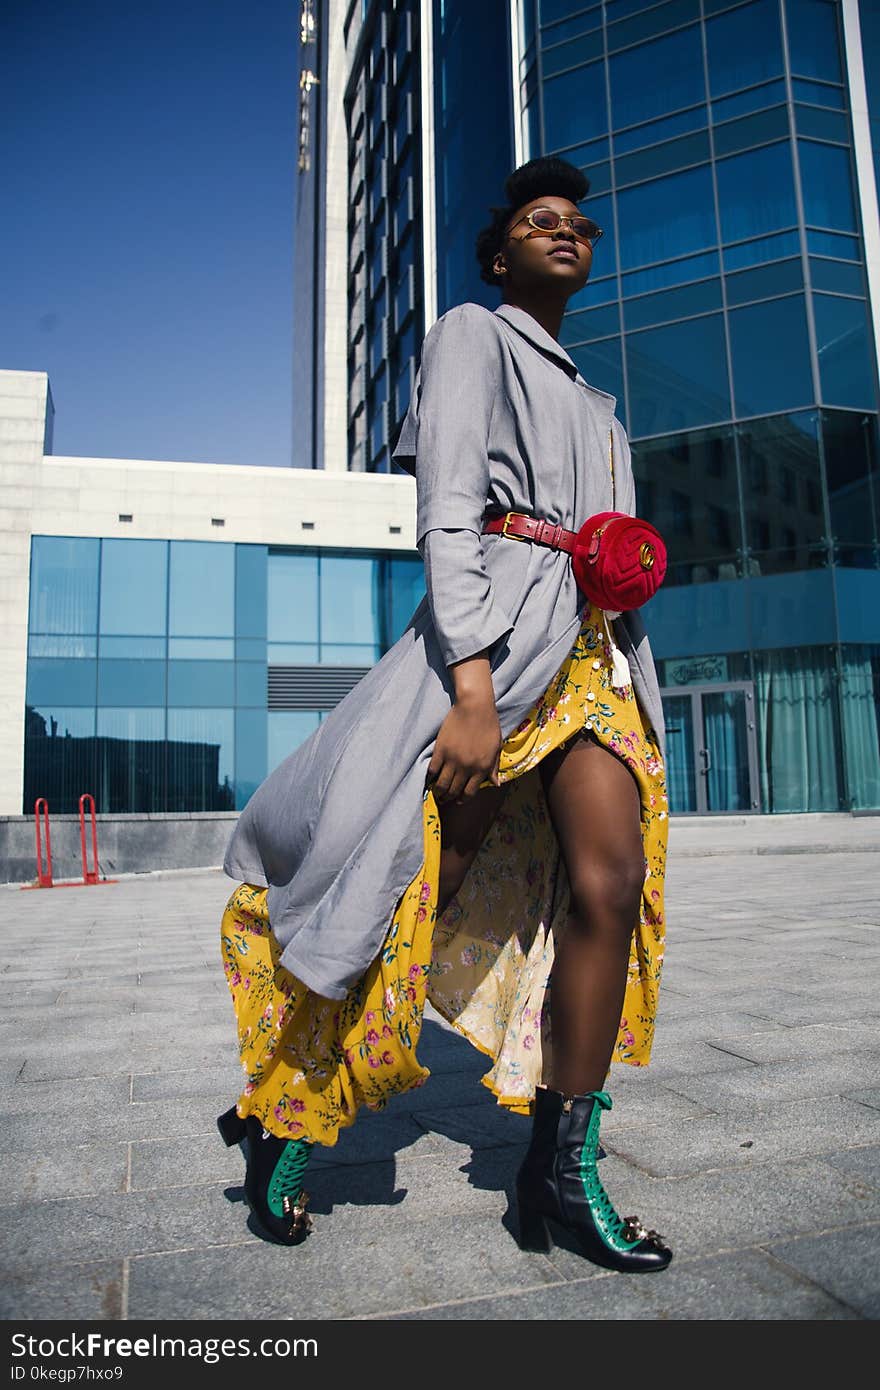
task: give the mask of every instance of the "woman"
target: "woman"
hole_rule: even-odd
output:
[[[248,1137],[246,1195],[263,1226],[282,1242],[297,1243],[310,1227],[301,1180],[313,1143],[332,1144],[363,1103],[374,1109],[427,1077],[415,1054],[425,996],[495,1063],[484,1080],[505,1107],[535,1116],[531,1144],[517,1179],[521,1245],[549,1250],[553,1226],[566,1228],[588,1260],[619,1270],[660,1270],[672,1256],[657,1234],[618,1216],[597,1175],[600,1116],[612,1103],[603,1089],[611,1058],[641,1066],[649,1059],[662,953],[666,813],[660,697],[648,642],[637,614],[603,614],[577,590],[569,554],[551,542],[602,509],[635,512],[628,444],[611,396],[588,385],[557,341],[566,302],[587,282],[600,230],[577,210],[589,181],[566,161],[548,157],[523,165],[506,180],[507,204],[477,239],[482,276],[503,292],[497,312],[467,303],[445,314],[427,334],[413,400],[393,457],[417,480],[417,545],[425,563],[426,595],[400,639],[251,798],[233,834],[224,868],[241,882],[223,916],[223,949],[248,1081],[239,1103],[218,1122],[228,1144]],[[510,512],[548,520],[540,541],[517,539]]]

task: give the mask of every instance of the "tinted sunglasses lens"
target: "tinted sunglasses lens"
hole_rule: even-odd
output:
[[[560,224],[560,218],[556,213],[548,209],[539,209],[531,214],[529,219],[533,226],[541,230],[552,231],[557,229]]]
[[[600,230],[597,225],[592,220],[584,218],[575,218],[572,223],[572,230],[575,235],[589,241],[596,239],[601,235]]]

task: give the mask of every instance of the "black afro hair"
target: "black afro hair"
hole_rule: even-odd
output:
[[[568,198],[571,202],[578,203],[586,197],[589,189],[589,179],[580,169],[560,157],[550,156],[530,160],[512,172],[505,181],[504,190],[507,201],[505,206],[491,206],[492,221],[479,232],[476,241],[476,253],[482,281],[500,288],[500,283],[492,268],[493,259],[503,247],[504,233],[514,212],[525,204],[543,196],[556,196]]]

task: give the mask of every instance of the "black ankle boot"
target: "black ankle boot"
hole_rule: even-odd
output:
[[[531,1144],[517,1178],[517,1198],[521,1248],[547,1253],[554,1245],[550,1227],[555,1224],[573,1236],[585,1258],[603,1267],[623,1272],[659,1271],[671,1263],[672,1253],[655,1231],[646,1231],[637,1217],[620,1218],[602,1185],[596,1169],[601,1111],[611,1108],[611,1098],[603,1091],[568,1097],[540,1086],[537,1091]]]
[[[227,1145],[231,1146],[247,1137],[247,1165],[244,1189],[246,1198],[253,1214],[270,1235],[282,1243],[292,1245],[302,1243],[312,1226],[312,1220],[305,1210],[309,1197],[300,1185],[312,1148],[311,1142],[303,1139],[291,1140],[276,1137],[265,1130],[259,1120],[252,1116],[242,1121],[234,1107],[218,1118],[218,1128]]]

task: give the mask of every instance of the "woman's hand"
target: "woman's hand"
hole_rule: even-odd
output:
[[[455,687],[455,703],[440,728],[427,772],[427,784],[439,800],[461,801],[475,797],[484,779],[500,785],[498,770],[503,736],[498,718],[487,653],[481,653],[449,667]]]

